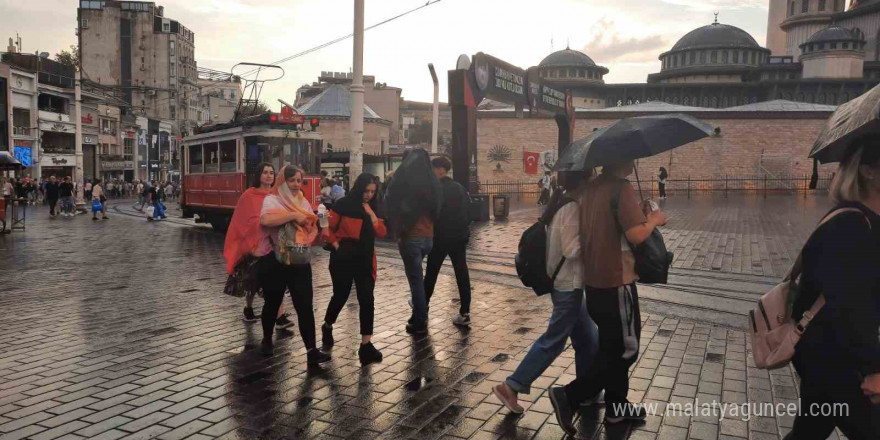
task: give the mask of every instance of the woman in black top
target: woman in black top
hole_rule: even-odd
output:
[[[666,198],[666,183],[669,176],[667,170],[663,167],[659,167],[659,178],[658,182],[659,198],[662,200]]]
[[[827,302],[810,324],[796,348],[793,363],[801,379],[801,408],[793,427],[786,440],[826,439],[837,426],[851,440],[880,440],[880,340],[877,335],[880,324],[880,206],[880,133],[856,140],[840,166],[831,188],[831,195],[839,207],[854,207],[863,212],[845,212],[837,215],[818,228],[804,246],[801,292],[794,305],[793,315],[797,322],[821,292]]]

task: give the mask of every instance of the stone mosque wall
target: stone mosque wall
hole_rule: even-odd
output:
[[[721,128],[721,135],[704,139],[649,159],[639,161],[639,176],[645,182],[657,175],[660,165],[669,169],[673,179],[685,179],[689,176],[693,179],[717,178],[726,176],[743,177],[760,175],[759,164],[763,163],[772,172],[781,174],[788,172],[797,177],[811,175],[813,162],[806,156],[829,114],[822,113],[799,118],[760,115],[744,118],[699,118],[713,126]],[[479,115],[477,133],[479,178],[481,182],[514,181],[538,181],[540,174],[526,174],[525,169],[524,152],[538,153],[556,148],[557,130],[555,121],[545,118],[524,118],[492,117]],[[590,118],[585,115],[577,115],[575,139],[586,136],[596,128],[602,128],[618,120],[617,118]],[[836,165],[820,166],[820,173],[829,174],[836,169]]]

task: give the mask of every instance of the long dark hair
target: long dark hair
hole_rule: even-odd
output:
[[[371,173],[364,172],[358,176],[347,196],[352,198],[355,201],[362,204],[363,196],[368,185],[375,184],[374,177]],[[375,212],[377,208],[378,185],[377,184],[376,193],[370,201],[369,204],[371,208]]]
[[[261,184],[261,176],[266,167],[272,168],[274,176],[276,170],[273,165],[267,162],[263,162],[258,165],[256,169],[258,170],[253,179],[251,183],[251,187],[256,188],[260,188]],[[274,179],[272,183],[270,186],[274,185]],[[277,179],[277,176],[274,178]]]
[[[668,177],[668,173],[666,169],[664,169],[666,168],[661,166],[659,170],[659,175],[660,179],[665,179]]]
[[[436,220],[439,214],[441,201],[441,189],[439,181],[435,175],[427,152],[421,149],[409,150],[400,167],[396,170],[388,188],[386,198],[388,218],[394,222],[395,229],[399,231],[409,229],[423,216],[428,216],[432,221]]]

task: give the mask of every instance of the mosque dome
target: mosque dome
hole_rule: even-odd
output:
[[[593,67],[597,65],[589,56],[580,51],[567,48],[566,49],[554,52],[546,57],[540,62],[539,67]]]
[[[743,30],[737,27],[716,22],[696,29],[688,33],[684,36],[673,46],[672,51],[706,48],[739,48],[760,49],[761,47],[752,36]]]

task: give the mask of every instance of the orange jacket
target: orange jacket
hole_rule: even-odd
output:
[[[338,243],[343,240],[359,241],[363,223],[362,219],[344,216],[333,210],[330,210],[329,226],[326,230],[326,242],[331,245]],[[375,233],[376,238],[385,238],[387,234],[387,230],[383,220],[380,218],[378,223],[374,225]],[[372,272],[373,280],[376,281],[377,271],[377,259],[374,247],[372,262]]]

